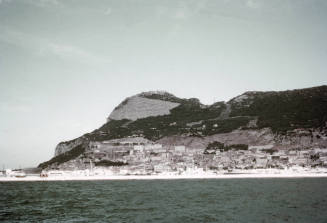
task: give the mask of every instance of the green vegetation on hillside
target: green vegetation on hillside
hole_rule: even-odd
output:
[[[132,135],[137,135],[141,134],[151,140],[155,140],[165,136],[169,136],[179,134],[197,132],[200,127],[198,126],[193,127],[186,124],[204,120],[206,121],[212,119],[217,119],[222,111],[226,108],[224,102],[217,103],[213,106],[204,106],[200,104],[198,100],[193,99],[185,100],[180,99],[183,101],[179,101],[180,105],[171,110],[171,114],[167,115],[139,119],[135,121],[125,120],[112,120],[104,125],[99,129],[86,136],[90,139],[97,141],[126,137]],[[223,125],[221,120],[219,128],[213,130],[212,132],[208,131],[204,134],[214,134],[217,132],[227,132],[234,128],[235,125],[240,126],[233,121]]]
[[[252,118],[246,117],[234,117],[236,118],[231,118],[220,120],[208,120],[203,122],[203,123],[205,126],[203,133],[205,135],[211,135],[221,133],[227,133],[232,131],[236,129],[245,127],[251,119]]]
[[[118,161],[102,160],[98,162],[95,162],[95,166],[121,166],[128,165],[128,163],[126,163],[119,161]]]
[[[39,164],[38,168],[42,168],[43,169],[53,164],[54,164],[58,165],[73,159],[77,158],[77,157],[85,152],[85,146],[83,145],[78,145],[71,150],[62,154],[58,155],[46,162]]]
[[[180,103],[181,104],[171,110],[171,114],[167,115],[139,119],[133,122],[129,120],[112,120],[88,136],[91,140],[105,140],[126,137],[132,135],[142,135],[151,140],[156,140],[166,136],[176,135],[185,133],[190,135],[199,136],[205,136],[222,133],[227,133],[239,128],[245,129],[250,120],[257,118],[257,126],[251,128],[259,128],[270,127],[275,133],[284,133],[288,130],[299,128],[305,128],[320,127],[327,119],[327,87],[324,86],[315,88],[281,92],[250,92],[245,94],[250,97],[240,102],[230,101],[231,107],[230,117],[226,119],[220,119],[220,114],[227,108],[224,102],[218,102],[210,106],[204,106],[196,99],[181,99],[169,94],[162,95],[158,94],[143,96],[154,99],[167,100]]]
[[[284,133],[288,130],[291,130],[297,128],[315,128],[323,126],[327,120],[327,86],[322,86],[320,87],[281,92],[265,92],[253,93],[250,95],[254,98],[246,100],[242,103],[232,103],[232,109],[231,116],[258,116],[257,128],[271,127],[274,132],[280,133]],[[248,103],[248,106],[244,106],[244,104]]]
[[[113,139],[118,138],[122,138],[131,135],[132,133],[130,129],[125,126],[130,122],[130,120],[124,119],[122,120],[112,120],[108,122],[98,129],[94,131],[91,133],[85,135],[89,140],[94,141],[100,141]]]

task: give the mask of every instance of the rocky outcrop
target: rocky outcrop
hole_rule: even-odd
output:
[[[88,140],[84,137],[81,137],[70,141],[64,142],[59,143],[56,147],[55,150],[55,156],[62,154],[71,150],[77,146],[81,145]]]
[[[128,98],[115,108],[108,118],[108,121],[113,120],[119,120],[126,119],[135,121],[135,120],[148,117],[155,116],[166,115],[170,114],[170,110],[178,106],[179,103],[155,99],[151,99],[143,97],[137,96],[132,97]]]

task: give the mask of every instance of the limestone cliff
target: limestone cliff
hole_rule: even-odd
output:
[[[134,121],[138,119],[154,116],[165,115],[169,115],[171,110],[180,104],[172,102],[163,100],[151,99],[136,95],[125,100],[118,106],[113,111],[108,118],[108,122],[111,120],[121,120],[126,119]]]

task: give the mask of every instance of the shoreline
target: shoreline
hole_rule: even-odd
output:
[[[15,182],[38,181],[84,181],[107,180],[169,180],[192,179],[237,179],[264,178],[323,178],[327,177],[327,172],[323,173],[263,173],[239,173],[217,174],[196,174],[170,175],[121,175],[89,176],[61,176],[41,177],[37,176],[15,177],[0,177],[0,182]]]

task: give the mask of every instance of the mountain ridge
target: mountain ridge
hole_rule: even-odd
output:
[[[203,138],[221,134],[227,134],[237,130],[258,130],[266,128],[271,129],[274,135],[285,135],[289,131],[301,128],[308,129],[325,128],[327,119],[327,85],[315,87],[283,91],[248,91],[226,102],[217,102],[210,105],[204,105],[198,99],[194,98],[187,99],[179,98],[172,94],[164,91],[147,92],[143,92],[127,98],[115,108],[108,118],[106,123],[97,129],[73,140],[59,143],[56,148],[55,157],[62,155],[82,145],[87,149],[89,142],[99,142],[103,141],[129,137],[141,137],[155,142],[165,137],[180,136]],[[54,163],[49,161],[39,165],[45,168]],[[79,155],[84,152],[79,149],[80,154],[75,154]]]

